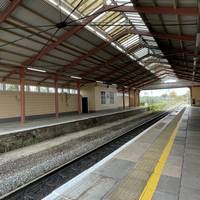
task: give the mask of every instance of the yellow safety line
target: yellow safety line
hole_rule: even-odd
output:
[[[139,199],[140,200],[151,200],[156,189],[161,175],[171,150],[176,136],[179,125],[179,122],[177,126],[171,136],[169,140],[169,141],[165,147],[157,164],[154,170],[154,171],[150,177]]]

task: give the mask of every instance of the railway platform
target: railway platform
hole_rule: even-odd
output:
[[[200,108],[189,107],[185,110],[184,108],[175,111],[164,118],[121,147],[117,150],[95,165],[74,178],[48,195],[44,200],[92,200],[151,200],[149,199],[160,200],[179,199],[183,200],[190,199],[195,200],[199,199],[199,169],[197,163],[200,161],[194,157],[199,155],[199,149],[200,140],[198,120],[200,119]],[[190,191],[190,198],[187,197],[187,191]],[[193,189],[196,192],[192,193]]]
[[[124,110],[120,109],[111,110],[107,111],[103,111],[95,113],[81,114],[75,114],[58,118],[59,119],[53,118],[48,118],[37,120],[30,120],[22,125],[17,122],[9,122],[0,124],[0,153],[6,152],[27,146],[31,144],[34,144],[66,134],[94,127],[105,123],[109,121],[111,122],[122,119],[144,112],[148,110],[147,108],[136,107],[134,108],[128,108]]]
[[[200,152],[200,107],[189,107],[185,112],[182,118],[177,134],[167,161],[165,165],[164,169],[161,175],[159,183],[156,190],[154,194],[153,200],[199,200],[200,198]]]

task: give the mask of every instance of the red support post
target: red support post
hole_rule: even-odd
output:
[[[123,86],[123,109],[125,109],[125,90]]]
[[[134,100],[134,104],[133,102],[135,108],[136,106],[136,89],[135,88],[133,92]]]
[[[131,106],[131,91],[130,87],[128,91],[129,99],[129,109]]]
[[[78,81],[77,84],[77,92],[78,90],[77,95],[77,110],[80,115],[81,112],[81,103],[80,100],[81,100],[80,96],[81,98],[80,93],[80,81]]]
[[[54,80],[55,95],[55,115],[57,119],[59,116],[59,106],[58,91],[58,77],[56,74]]]
[[[25,68],[23,67],[21,68],[20,69],[20,120],[22,124],[25,122],[25,89],[24,91],[25,87]]]

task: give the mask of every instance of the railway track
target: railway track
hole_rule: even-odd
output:
[[[22,186],[15,191],[13,191],[0,199],[9,200],[39,200],[43,198],[57,188],[65,183],[79,174],[92,166],[107,156],[126,143],[138,135],[143,131],[170,113],[170,111],[165,112],[160,112],[159,114],[155,115],[149,120],[142,124],[141,124],[130,131],[126,133],[119,137],[115,138],[111,141],[101,146],[96,149],[89,152],[57,169],[46,174],[38,178],[32,182]]]

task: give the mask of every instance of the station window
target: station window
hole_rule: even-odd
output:
[[[38,92],[38,87],[36,86],[29,86],[29,91],[32,92]]]
[[[58,88],[58,93],[63,93],[63,88]]]
[[[78,90],[76,89],[74,89],[74,94],[78,94]]]
[[[106,104],[106,95],[105,91],[101,91],[101,104]]]
[[[110,104],[114,104],[114,93],[112,92],[110,92]]]
[[[123,96],[123,93],[122,92],[118,92],[117,95],[118,96]]]
[[[70,90],[66,88],[64,88],[63,91],[64,93],[68,93],[69,95],[70,91]]]
[[[48,88],[46,87],[40,87],[40,92],[45,93],[49,92],[48,91]]]
[[[19,86],[14,84],[5,84],[5,90],[8,91],[19,91]]]
[[[3,91],[4,89],[4,84],[2,83],[0,83],[0,91]]]
[[[51,88],[47,88],[49,89],[49,93],[55,93],[55,89],[53,87],[49,87]]]
[[[74,89],[70,89],[70,94],[75,94],[75,90]]]

